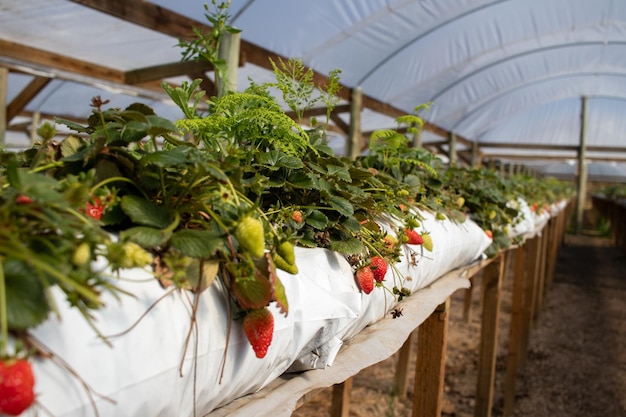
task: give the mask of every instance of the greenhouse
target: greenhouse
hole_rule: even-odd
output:
[[[396,0],[330,1],[276,0],[190,1],[0,0],[0,415],[103,416],[333,416],[476,416],[621,416],[625,411],[626,237],[626,2],[619,0]]]

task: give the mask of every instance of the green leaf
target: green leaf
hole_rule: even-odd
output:
[[[341,221],[341,225],[347,230],[353,233],[357,233],[361,231],[362,228],[360,223],[359,222],[355,217],[351,216],[347,217]]]
[[[329,223],[328,217],[324,215],[321,211],[317,210],[313,210],[311,213],[306,216],[305,222],[315,228],[321,230],[325,229]]]
[[[340,213],[345,216],[352,216],[354,213],[354,208],[350,201],[342,197],[338,196],[331,195],[328,199],[332,207],[336,209]]]
[[[359,240],[355,238],[347,238],[349,239],[335,240],[331,241],[329,245],[329,249],[333,250],[340,253],[347,255],[357,254],[362,252],[364,250],[363,243]]]
[[[128,239],[144,247],[157,247],[165,244],[171,237],[172,233],[161,229],[152,228],[150,227],[139,226],[129,228],[121,232],[120,236],[122,240]]]
[[[290,175],[287,181],[291,184],[296,187],[308,189],[314,188],[315,183],[307,173],[302,171],[297,171]]]
[[[261,153],[256,157],[259,164],[270,166],[282,167],[287,168],[295,169],[299,169],[303,167],[303,163],[299,158],[287,155],[277,150],[273,150],[265,153]]]
[[[184,164],[189,163],[188,156],[183,147],[177,147],[162,151],[157,151],[150,153],[146,155],[142,158],[142,163],[147,164],[153,164],[163,168],[173,166],[179,166]]]
[[[213,232],[202,230],[183,229],[175,232],[172,234],[171,243],[172,247],[178,250],[184,255],[195,258],[209,258],[222,243],[222,237]]]
[[[120,132],[119,136],[122,141],[127,143],[140,141],[148,135],[146,131],[148,127],[146,123],[134,120],[132,120],[124,125]]]
[[[174,133],[178,131],[174,123],[167,119],[154,115],[148,115],[147,117],[149,124],[147,131],[148,134],[154,137],[170,133]]]
[[[330,164],[326,166],[327,172],[329,176],[341,179],[347,182],[351,182],[352,180],[348,168],[344,166],[340,166]]]
[[[32,267],[27,266],[24,262],[9,258],[3,263],[6,287],[7,315],[8,324],[10,329],[20,330],[34,327],[46,319],[50,309],[46,296],[44,288],[36,273]]]
[[[85,144],[84,140],[76,136],[70,135],[63,140],[61,144],[61,153],[62,157],[67,157],[74,154],[78,152],[81,147]]]
[[[273,294],[272,286],[269,280],[263,277],[255,275],[256,276],[244,276],[236,277],[233,283],[233,292],[237,300],[243,309],[248,309],[263,308],[271,301]]]
[[[133,195],[127,195],[121,198],[121,206],[124,212],[130,217],[133,222],[141,225],[150,226],[161,229],[165,228],[170,225],[171,220],[167,210],[163,207],[141,197]]]

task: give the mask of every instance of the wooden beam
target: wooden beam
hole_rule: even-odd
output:
[[[450,300],[448,299],[442,304],[420,325],[418,332],[418,342],[414,388],[413,411],[412,417],[441,417],[442,408],[447,342]]]
[[[24,109],[33,98],[52,80],[50,78],[40,77],[35,77],[11,102],[7,107],[7,121],[9,122]]]
[[[125,84],[133,85],[170,77],[185,75],[191,73],[202,73],[206,71],[212,71],[213,69],[211,64],[207,62],[191,61],[184,62],[178,62],[159,65],[127,71],[123,75],[123,80]]]
[[[0,66],[0,145],[4,145],[5,141],[4,141],[8,123],[7,116],[7,105],[6,105],[8,85],[8,77],[9,69]]]
[[[581,101],[581,112],[580,117],[581,121],[580,128],[580,138],[578,151],[577,176],[577,200],[576,223],[576,233],[581,235],[583,224],[583,217],[587,195],[587,172],[588,172],[586,163],[587,141],[586,129],[587,121],[587,113],[588,101],[587,97],[583,97]]]
[[[492,413],[498,334],[498,328],[504,266],[503,254],[498,254],[494,260],[483,270],[482,285],[482,294],[481,335],[479,353],[477,388],[474,417],[490,417]]]
[[[124,82],[124,73],[114,69],[50,52],[9,41],[0,39],[0,49],[2,52],[2,56],[13,58],[23,62],[61,70],[90,77],[90,78],[110,81],[123,84]]]

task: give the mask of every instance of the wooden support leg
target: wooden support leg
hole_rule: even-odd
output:
[[[413,417],[440,417],[442,410],[443,391],[445,368],[445,357],[447,345],[447,340],[449,316],[449,299],[442,304],[420,325],[418,333],[418,344],[413,405]]]
[[[524,366],[526,360],[531,326],[534,316],[534,309],[537,279],[538,273],[538,268],[540,257],[540,238],[536,236],[529,240],[526,245],[528,261],[527,266],[527,273],[524,290],[524,303],[522,313],[522,344],[520,360],[520,367]]]
[[[474,417],[491,417],[495,375],[498,327],[501,292],[504,262],[503,255],[499,255],[483,270],[482,289],[482,299],[483,305],[481,319],[481,336],[479,354],[477,390]]]
[[[350,399],[350,394],[352,386],[352,376],[342,383],[334,385],[333,388],[331,410],[331,417],[349,417]]]
[[[526,269],[526,248],[522,246],[516,249],[514,253],[514,273],[512,293],[512,301],[510,325],[506,371],[504,402],[504,416],[507,417],[512,414],[515,402],[515,385],[517,374],[520,353],[520,349],[522,345],[523,314],[524,284],[524,280]]]
[[[545,286],[548,256],[547,255],[547,250],[549,238],[549,228],[547,225],[542,232],[542,235],[540,239],[541,245],[539,263],[539,268],[538,281],[536,289],[536,297],[535,312],[534,316],[536,320],[544,304]]]
[[[464,299],[463,314],[463,318],[466,323],[468,323],[471,321],[472,303],[472,293],[474,285],[474,280],[472,280],[472,285],[468,288],[465,290]]]
[[[416,329],[409,336],[399,351],[398,360],[396,365],[395,382],[395,389],[397,394],[400,398],[404,398],[407,395],[409,378],[409,366],[412,355],[412,349],[415,337],[418,332]]]

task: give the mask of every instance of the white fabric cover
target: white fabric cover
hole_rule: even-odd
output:
[[[296,258],[300,273],[294,276],[279,271],[290,305],[289,316],[283,317],[274,307],[275,335],[265,359],[256,358],[238,322],[233,322],[226,353],[227,330],[230,319],[225,307],[225,300],[219,285],[214,285],[202,293],[193,334],[188,344],[181,376],[179,367],[185,348],[185,339],[190,326],[191,294],[185,291],[172,293],[161,300],[142,318],[147,309],[166,292],[147,271],[139,269],[124,270],[118,285],[135,296],[117,299],[105,294],[106,307],[94,313],[95,323],[104,336],[124,332],[140,320],[132,330],[122,336],[111,338],[112,348],[99,340],[78,313],[69,308],[57,292],[56,296],[62,320],[51,318],[32,332],[34,336],[70,366],[94,391],[116,401],[112,403],[93,395],[100,416],[193,416],[194,410],[201,415],[265,386],[287,371],[320,368],[331,365],[340,346],[372,323],[379,321],[394,306],[394,299],[378,287],[369,296],[359,292],[350,266],[340,254],[323,249],[296,248]],[[471,219],[460,225],[447,220],[437,221],[431,213],[425,213],[421,228],[431,233],[434,245],[433,253],[405,245],[405,256],[393,273],[391,268],[385,281],[391,289],[394,280],[414,291],[425,288],[447,272],[478,259],[491,242]],[[37,359],[34,364],[38,402],[57,417],[79,417],[95,414],[84,386],[72,374],[49,359]],[[417,264],[411,266],[411,251],[415,251]],[[222,361],[224,365],[222,382],[220,378]]]

